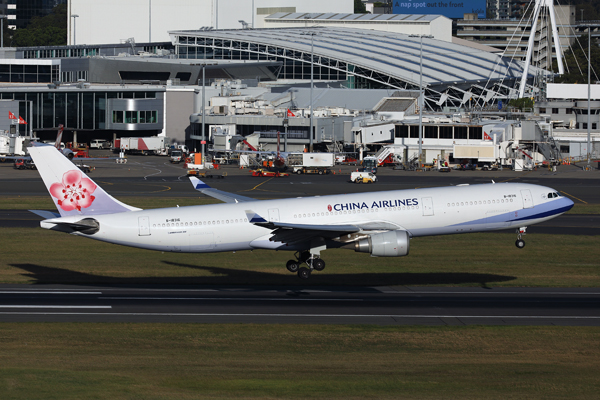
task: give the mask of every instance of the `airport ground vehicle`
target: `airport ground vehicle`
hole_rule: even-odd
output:
[[[334,164],[334,157],[333,153],[289,153],[287,159],[287,166],[292,169],[293,173],[300,174],[326,174],[330,173],[330,169]]]
[[[173,163],[179,163],[184,160],[184,155],[181,149],[172,149],[170,152],[170,162]]]
[[[356,171],[351,173],[351,177],[350,178],[351,182],[356,183],[372,183],[376,182],[377,178],[376,175],[370,172],[360,171]]]
[[[115,139],[113,147],[113,152],[123,152],[128,154],[155,155],[166,155],[168,146],[169,138],[162,136],[154,136],[152,137],[124,137],[117,139]]]
[[[35,163],[30,159],[19,158],[14,161],[14,163],[13,167],[16,169],[23,170],[27,169],[34,170],[36,169]]]
[[[373,156],[366,156],[368,157],[364,157],[362,163],[362,167],[363,171],[368,172],[372,172],[370,173],[375,174],[377,173],[377,169],[378,163],[377,158]]]
[[[331,171],[329,168],[317,167],[294,167],[294,173],[299,174],[317,174],[322,175],[331,173]]]
[[[451,171],[451,167],[450,169],[448,162],[442,159],[438,159],[437,161],[436,159],[436,165],[439,172],[449,172]]]
[[[105,149],[110,148],[110,142],[106,140],[99,139],[95,139],[90,142],[90,146],[88,146],[92,149]]]
[[[258,168],[260,169],[252,170],[252,176],[257,177],[286,177],[290,174],[277,171],[271,171]]]

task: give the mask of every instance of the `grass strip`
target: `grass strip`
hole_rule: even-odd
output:
[[[366,399],[418,398],[423,399],[499,399],[516,398],[539,399],[595,399],[600,388],[600,332],[597,328],[577,327],[397,327],[316,325],[178,324],[0,323],[0,396],[4,399],[82,399],[176,398],[181,399]]]
[[[376,258],[346,250],[328,250],[322,254],[327,264],[326,270],[311,275],[310,285],[348,285],[352,286],[403,285],[504,286],[600,287],[600,236],[549,235],[537,234],[527,236],[527,247],[518,250],[514,245],[515,235],[504,233],[471,234],[416,238],[411,241],[410,255],[399,258]],[[37,228],[0,228],[0,243],[4,244],[0,261],[0,283],[61,283],[138,284],[297,285],[301,283],[296,276],[285,269],[285,262],[294,256],[291,252],[258,250],[230,253],[194,254],[157,252],[114,245]]]

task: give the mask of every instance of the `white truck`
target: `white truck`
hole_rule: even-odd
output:
[[[351,173],[350,181],[354,183],[373,183],[377,181],[377,179],[376,175],[371,172],[367,171],[356,171]]]
[[[137,154],[148,155],[152,154],[159,155],[167,155],[167,151],[169,139],[163,136],[155,136],[153,137],[125,137],[115,140],[115,148],[118,143],[120,151],[130,154]]]
[[[330,173],[330,169],[334,164],[334,157],[333,153],[290,153],[287,158],[287,166],[292,169],[293,173],[300,174],[326,174]]]

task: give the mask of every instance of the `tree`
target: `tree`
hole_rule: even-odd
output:
[[[67,4],[61,4],[53,8],[52,12],[48,15],[43,17],[33,17],[26,29],[17,29],[12,36],[12,41],[11,46],[16,47],[43,46],[58,46],[67,44]]]
[[[354,0],[354,13],[367,13],[366,7],[365,7],[364,3],[360,0]]]
[[[588,67],[587,54],[588,56],[588,35],[584,35],[578,38],[578,44],[576,41],[572,48],[568,50],[564,53],[565,70],[565,74],[555,78],[555,82],[560,83],[587,83],[588,79],[587,75]],[[600,49],[597,44],[596,40],[592,38],[591,45],[591,81],[592,83],[598,80],[598,74],[600,71]],[[558,71],[557,62],[553,62],[553,71]]]
[[[532,109],[534,104],[532,99],[527,97],[523,97],[525,98],[514,99],[510,100],[508,104],[511,107],[517,108],[521,110],[525,108]]]

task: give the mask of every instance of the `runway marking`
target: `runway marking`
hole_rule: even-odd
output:
[[[271,178],[267,180],[263,182],[262,182],[251,189],[240,191],[243,192],[247,192],[257,190],[263,191],[277,193],[281,193],[278,191],[268,190],[262,189],[258,189],[258,187],[274,179],[275,178]]]
[[[57,312],[53,313],[47,312],[25,312],[21,313],[11,312],[0,312],[0,315],[85,315],[89,316],[93,315],[102,316],[153,316],[212,317],[272,317],[279,318],[283,317],[298,318],[314,317],[333,318],[416,318],[420,319],[431,318],[451,318],[474,319],[556,319],[567,320],[571,319],[580,320],[600,320],[600,316],[548,316],[500,315],[495,316],[477,315],[396,315],[388,314],[384,315],[362,314],[257,314],[212,313],[125,313],[121,312],[111,313]]]
[[[117,300],[197,300],[220,301],[222,300],[227,301],[338,301],[342,302],[359,301],[366,301],[363,299],[326,299],[318,298],[320,299],[310,298],[230,298],[208,297],[121,297],[116,296],[112,297],[98,297],[98,299]]]
[[[589,204],[587,202],[578,198],[563,191],[560,192],[563,193],[568,196],[573,198],[585,204]]]
[[[81,291],[83,292],[75,291],[28,291],[26,290],[22,291],[18,291],[2,290],[1,289],[0,294],[87,294],[102,295],[102,292],[89,292]]]
[[[162,170],[158,169],[157,168],[158,172],[156,173],[144,176],[143,179],[146,180],[147,178],[148,177],[160,174],[162,173]]]
[[[71,306],[49,305],[0,305],[0,308],[17,308],[22,309],[31,308],[54,309],[112,309],[112,306]]]

